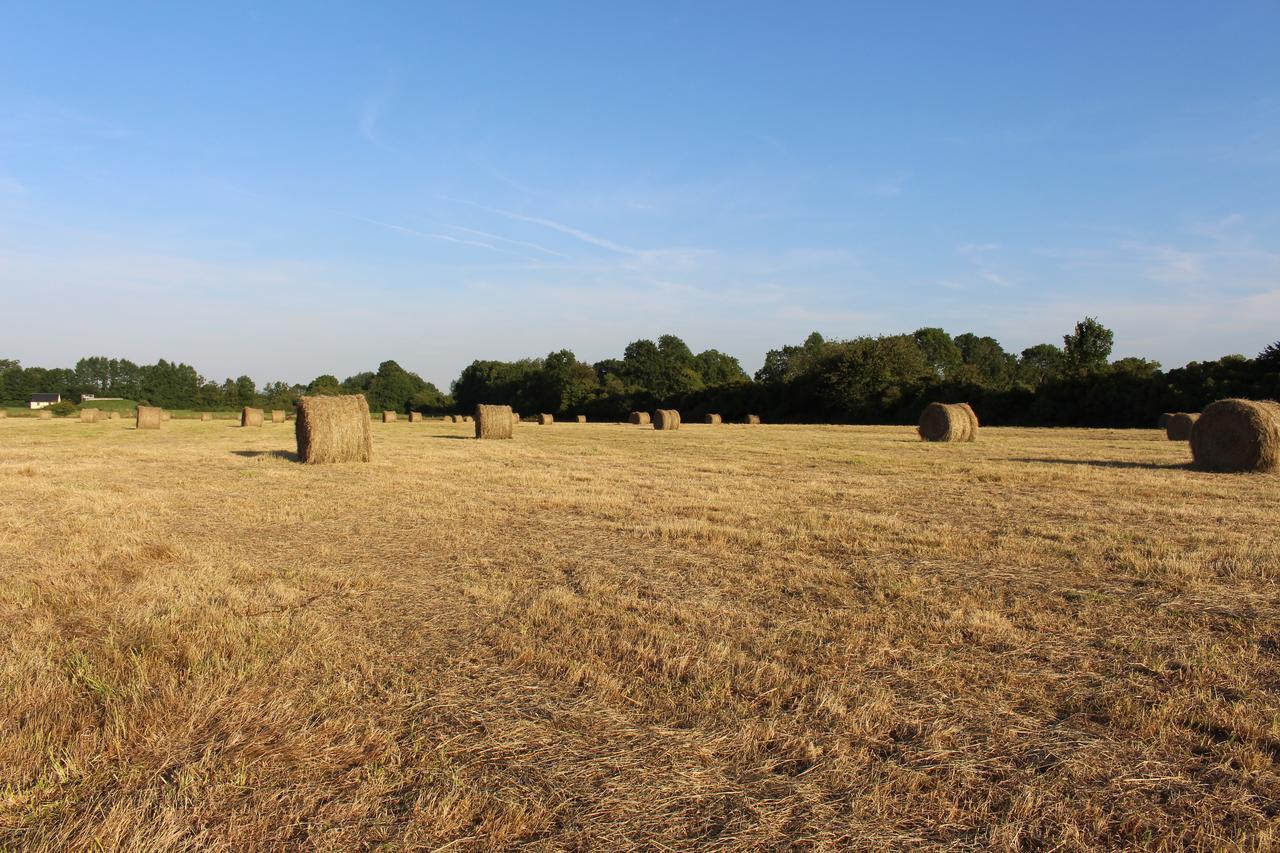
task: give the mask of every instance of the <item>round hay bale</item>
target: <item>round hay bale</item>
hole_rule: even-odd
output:
[[[719,425],[723,423],[722,415],[718,414],[707,414],[704,419],[704,422],[709,425]]]
[[[47,420],[52,419],[52,413],[47,409],[43,408],[39,409],[37,415],[38,419]]]
[[[759,415],[750,414],[744,417],[744,424],[749,425],[757,425],[761,424],[761,419]]]
[[[1273,401],[1254,401],[1242,399],[1223,399],[1210,404],[1193,424],[1190,442],[1195,466],[1208,470],[1234,472],[1280,472],[1280,404]]]
[[[397,421],[397,413],[393,411],[383,410],[381,417],[382,423],[391,423]]]
[[[247,407],[243,407],[241,415],[241,427],[261,427],[264,423],[264,413],[262,409]]]
[[[99,421],[101,417],[100,409],[92,408],[81,408],[79,415],[80,422],[85,423],[95,423]]]
[[[286,414],[284,410],[272,410],[271,415],[271,422],[274,424],[284,423],[286,420]]]
[[[552,414],[542,413],[537,416],[537,421],[539,425],[552,425],[554,422],[554,417]]]
[[[148,429],[160,429],[162,421],[162,411],[159,407],[143,406],[138,406],[136,412],[136,419],[135,428],[139,430]]]
[[[934,402],[929,404],[922,413],[918,427],[918,432],[923,440],[934,442],[969,442],[975,440],[978,425],[976,416],[967,403],[955,404],[946,404]]]
[[[211,422],[214,418],[212,412],[202,412],[200,415],[200,422]]]
[[[120,412],[116,411],[111,411],[108,416],[108,420],[116,420],[121,418]],[[0,415],[1,418],[4,415]]]
[[[478,404],[475,409],[474,421],[475,427],[475,438],[480,439],[511,439],[513,435],[513,419],[510,405],[496,405]]]
[[[468,423],[472,422],[472,416],[468,415],[461,416],[461,422]]]
[[[460,419],[458,415],[451,415],[447,417],[448,421],[452,423],[458,423]]]
[[[171,413],[162,409],[160,411],[160,416],[161,422],[168,422],[171,418]]]
[[[298,402],[295,424],[298,459],[307,464],[351,462],[369,462],[372,458],[372,439],[371,420],[366,399],[362,394],[333,396],[323,395],[301,397]]]
[[[583,424],[587,423],[587,417],[584,415],[576,415],[576,423]]]
[[[421,413],[415,411],[411,411],[408,415],[408,419],[409,423],[418,423],[423,421],[425,419]]]
[[[654,415],[653,424],[655,430],[675,430],[679,429],[681,422],[680,414],[677,410],[657,409]]]
[[[1157,421],[1157,428],[1163,430],[1167,428],[1168,421],[1172,418],[1174,413],[1165,412],[1159,415]]]
[[[1166,436],[1169,441],[1187,441],[1191,439],[1193,427],[1200,415],[1195,413],[1175,413],[1169,419],[1166,425]]]
[[[651,417],[648,412],[636,411],[630,414],[629,422],[634,425],[651,425]]]
[[[8,417],[8,412],[0,407],[0,419],[4,419]]]
[[[521,419],[520,413],[513,411],[511,415],[513,424],[518,424]]]

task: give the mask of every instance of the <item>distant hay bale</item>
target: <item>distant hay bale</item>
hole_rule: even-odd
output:
[[[554,417],[552,414],[542,413],[537,416],[537,421],[539,425],[550,425],[554,423]]]
[[[247,407],[243,407],[241,415],[241,427],[261,427],[264,423],[264,413],[262,409]]]
[[[933,402],[926,407],[920,418],[918,432],[923,440],[934,442],[970,442],[975,440],[978,429],[978,423],[976,415],[967,403],[955,404],[946,404]]]
[[[5,409],[0,409],[0,419],[4,419],[8,417],[8,413]]]
[[[744,424],[749,425],[761,425],[761,419],[759,415],[750,414],[745,416],[744,420]]]
[[[1168,421],[1172,418],[1174,413],[1165,412],[1159,415],[1157,421],[1157,427],[1162,430],[1167,428]]]
[[[43,409],[39,409],[37,415],[38,419],[52,419],[52,413],[47,409],[41,408]]]
[[[162,421],[162,411],[159,407],[143,406],[138,406],[136,413],[136,429],[160,429]]]
[[[513,419],[510,405],[491,405],[481,404],[476,406],[474,418],[475,428],[475,438],[480,439],[511,439],[513,435]]]
[[[349,462],[369,462],[372,458],[372,434],[370,414],[365,396],[357,394],[336,396],[321,395],[301,397],[298,402],[295,420],[295,430],[298,457],[301,462],[309,464]]]
[[[637,411],[630,413],[629,422],[634,425],[650,425],[651,421],[651,417],[648,412]]]
[[[381,419],[383,423],[391,423],[397,421],[397,413],[393,411],[383,410]]]
[[[1195,413],[1174,413],[1169,419],[1166,425],[1166,436],[1169,441],[1189,441],[1192,436],[1193,428],[1200,415]]]
[[[462,415],[461,418],[462,422],[470,422],[472,421],[472,417],[468,415]]]
[[[1242,399],[1223,399],[1210,404],[1194,423],[1190,440],[1192,453],[1196,466],[1208,470],[1234,472],[1280,472],[1280,404],[1273,401],[1254,401]]]
[[[212,412],[202,412],[200,415],[200,421],[205,422],[211,422],[214,418]]]
[[[111,411],[108,416],[108,419],[115,420],[120,419],[121,415],[118,411]]]
[[[415,411],[411,411],[408,415],[408,421],[411,423],[418,423],[423,421],[425,419],[421,413]]]
[[[79,414],[79,418],[82,423],[95,423],[99,421],[101,413],[97,408],[82,408]]]
[[[511,413],[511,417],[513,424],[518,424],[521,418],[520,414],[514,411]]]
[[[271,422],[274,424],[284,423],[286,420],[286,414],[284,410],[272,410],[271,415]]]
[[[454,423],[458,423],[460,419],[458,415],[451,415],[446,418],[449,422]]]
[[[587,417],[584,415],[576,415],[576,423],[582,424],[587,423]]]
[[[654,413],[653,424],[655,430],[675,430],[679,429],[681,422],[680,414],[677,410],[659,409]]]
[[[718,414],[707,414],[704,419],[704,422],[709,425],[719,425],[723,423],[722,415]]]
[[[160,413],[160,418],[161,422],[168,422],[171,418],[171,413],[161,408]]]

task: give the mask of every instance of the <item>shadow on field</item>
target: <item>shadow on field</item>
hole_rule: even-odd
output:
[[[468,435],[434,435],[429,437],[431,438],[449,440],[463,440],[465,441],[474,440],[474,436]]]
[[[230,451],[234,455],[246,458],[271,457],[289,461],[298,462],[299,458],[296,452],[292,451],[278,450],[265,451],[249,450]]]
[[[1047,464],[1087,466],[1105,468],[1163,470],[1194,470],[1192,462],[1170,464],[1156,463],[1098,460],[1085,460],[1042,458],[1014,458],[1009,461],[1033,464]]]

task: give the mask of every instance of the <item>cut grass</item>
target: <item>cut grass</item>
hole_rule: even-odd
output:
[[[1280,628],[1276,477],[1193,472],[1186,447],[1156,432],[986,429],[972,446],[920,443],[912,428],[683,426],[678,433],[611,424],[517,432],[514,442],[466,442],[471,423],[374,424],[375,463],[309,467],[292,462],[292,430],[237,431],[223,422],[170,421],[161,431],[0,420],[0,847],[409,847],[676,848],[694,847],[1273,848],[1280,787]]]

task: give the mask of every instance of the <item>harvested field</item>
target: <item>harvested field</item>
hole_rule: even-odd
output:
[[[921,443],[914,427],[683,426],[671,434],[599,424],[520,432],[513,441],[465,442],[472,425],[432,421],[412,430],[378,430],[371,464],[301,466],[290,433],[175,419],[158,432],[9,417],[0,433],[0,849],[207,848],[692,849],[873,849],[1274,848],[1280,792],[1280,549],[1277,475],[1228,475],[1193,470],[1188,446],[1155,431],[983,429],[979,443]]]

